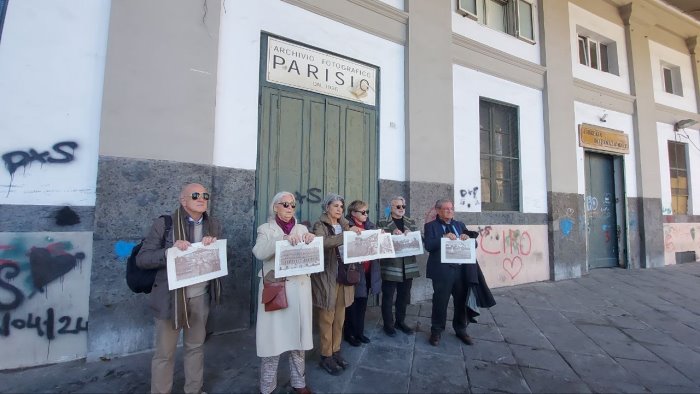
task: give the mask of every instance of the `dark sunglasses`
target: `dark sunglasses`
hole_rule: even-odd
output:
[[[210,194],[206,192],[202,193],[197,192],[193,192],[191,195],[192,200],[196,200],[199,199],[200,195],[204,200],[209,200],[210,198]]]
[[[405,209],[406,207],[406,205],[396,205],[395,208],[398,209]]]
[[[369,211],[367,210],[361,210],[363,211],[356,210],[355,212],[359,213],[363,215],[368,215]]]
[[[287,208],[289,208],[290,207],[294,209],[296,208],[296,203],[292,202],[281,202],[277,204],[284,206],[282,207]]]

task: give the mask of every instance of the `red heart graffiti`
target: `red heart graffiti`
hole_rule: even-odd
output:
[[[523,262],[519,256],[515,256],[512,260],[509,258],[505,258],[502,265],[504,269],[513,280],[521,271],[523,267]]]

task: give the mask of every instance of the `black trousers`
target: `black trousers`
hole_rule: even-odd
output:
[[[407,306],[410,302],[410,295],[413,278],[404,279],[404,282],[397,282],[384,280],[382,283],[382,295],[381,310],[385,328],[386,327],[393,327],[395,323],[403,323],[406,315],[406,310]],[[392,311],[392,306],[394,306],[396,311],[395,320]],[[394,295],[396,292],[396,298],[394,303]]]
[[[450,296],[453,297],[454,310],[453,321],[453,327],[456,334],[466,334],[467,320],[466,304],[468,287],[464,282],[460,267],[450,268],[447,274],[440,280],[432,280],[434,292],[432,302],[431,331],[434,334],[441,334],[445,329],[447,314],[447,310]]]
[[[349,337],[349,336],[358,337],[364,335],[365,315],[368,299],[367,297],[355,297],[352,305],[346,308],[345,314],[344,332],[344,336]]]

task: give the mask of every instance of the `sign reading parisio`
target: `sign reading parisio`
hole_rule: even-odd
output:
[[[622,132],[593,125],[587,124],[581,124],[579,127],[580,146],[586,148],[615,153],[625,154],[629,154],[629,136]]]
[[[362,103],[374,106],[376,101],[376,79],[377,69],[336,56],[272,37],[268,37],[267,63],[266,78],[268,82],[276,83]]]

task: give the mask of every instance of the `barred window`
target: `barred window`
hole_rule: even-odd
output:
[[[668,143],[668,150],[671,186],[672,206],[672,210],[673,214],[687,214],[688,210],[688,174],[686,148],[686,144],[670,141]]]
[[[482,206],[484,210],[503,211],[520,211],[520,178],[518,124],[518,107],[504,104],[482,98],[480,98],[480,157],[482,200]]]

